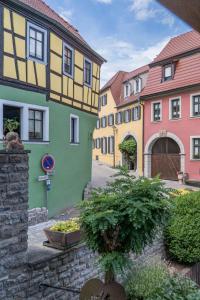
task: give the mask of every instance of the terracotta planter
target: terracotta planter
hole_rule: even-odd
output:
[[[51,228],[45,228],[44,231],[49,243],[52,245],[50,246],[55,246],[55,248],[57,248],[61,247],[66,248],[78,243],[81,239],[81,232],[80,230],[69,233],[66,233],[58,231],[53,231],[49,229]]]

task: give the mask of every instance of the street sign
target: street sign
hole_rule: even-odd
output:
[[[49,173],[48,172],[54,171],[53,170],[55,166],[55,160],[53,156],[48,154],[47,154],[43,156],[42,160],[41,164],[42,162],[42,168],[45,172]]]
[[[38,181],[45,181],[49,179],[48,175],[42,175],[44,176],[39,176],[38,179]]]

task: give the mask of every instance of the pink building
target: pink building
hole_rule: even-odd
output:
[[[175,180],[179,179],[177,173],[181,172],[187,176],[189,180],[200,181],[200,34],[194,31],[192,31],[172,39],[150,65],[149,75],[145,89],[142,93],[141,98],[144,102],[144,175],[150,177],[159,174],[161,178]]]

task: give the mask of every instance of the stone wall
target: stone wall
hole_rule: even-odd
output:
[[[47,222],[48,220],[48,212],[47,208],[43,207],[41,208],[35,208],[28,210],[28,225],[31,226],[44,222]]]
[[[12,152],[7,153],[3,149],[0,153],[0,299],[10,299],[7,296],[7,292],[11,290],[16,278],[23,277],[22,272],[27,261],[27,241],[28,219],[28,158],[27,152],[14,153]]]

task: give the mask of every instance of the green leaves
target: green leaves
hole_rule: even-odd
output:
[[[123,168],[117,175],[116,180],[103,189],[95,190],[91,199],[83,202],[80,206],[81,210],[81,215],[80,217],[81,225],[85,233],[85,239],[88,246],[94,251],[98,251],[101,257],[100,261],[104,269],[122,270],[125,265],[124,263],[130,251],[139,254],[147,244],[151,243],[154,238],[157,231],[158,227],[164,225],[170,208],[169,196],[169,192],[158,178],[151,180],[144,178],[135,179],[135,177],[129,175],[127,169]]]
[[[184,263],[194,263],[200,261],[200,211],[200,192],[194,192],[175,198],[174,203],[174,207],[170,218],[169,223],[165,231],[166,242],[168,249],[170,255],[177,260]]]

